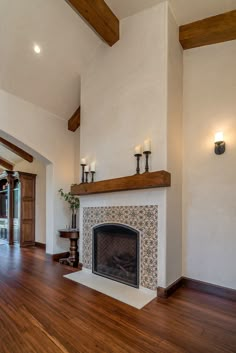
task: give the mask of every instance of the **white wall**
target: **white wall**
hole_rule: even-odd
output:
[[[74,182],[75,168],[75,152],[74,143],[75,135],[67,130],[67,121],[61,119],[56,116],[41,109],[17,97],[0,90],[0,116],[1,136],[6,136],[13,142],[24,148],[30,152],[37,158],[41,159],[47,164],[46,171],[46,186],[47,190],[46,201],[46,229],[47,253],[54,253],[61,252],[68,249],[68,241],[58,238],[57,230],[63,227],[70,222],[69,212],[64,202],[60,200],[58,193],[58,189],[62,187],[69,192],[70,185]]]
[[[19,171],[36,174],[37,175],[36,180],[36,190],[35,213],[35,241],[41,243],[46,244],[46,165],[42,162],[34,158],[33,164],[26,161],[22,161],[15,164],[14,169],[15,171]]]
[[[74,145],[75,153],[74,158],[75,158],[74,162],[75,166],[75,183],[78,184],[81,182],[80,177],[81,179],[80,168],[81,168],[80,165],[79,160],[80,162],[80,128],[79,128],[74,132],[75,138]]]
[[[224,43],[186,51],[184,55],[184,176],[183,180],[184,212],[184,235],[183,262],[184,274],[188,277],[236,289],[236,270],[235,261],[236,239],[236,214],[235,210],[236,190],[236,95],[236,68],[235,64],[236,50],[236,40]],[[214,134],[218,131],[224,131],[227,151],[224,155],[218,156],[214,154]]]
[[[183,51],[179,41],[179,28],[169,8],[168,17],[168,72],[167,85],[168,98],[167,105],[168,109],[167,120],[167,169],[171,174],[171,187],[167,189],[167,221],[166,266],[166,278],[167,286],[182,276],[182,146],[182,119],[183,111],[182,107],[183,99]]]
[[[86,74],[82,76],[81,117],[81,157],[86,157],[91,161],[95,159],[97,163],[96,180],[99,180],[135,174],[136,164],[134,156],[134,146],[143,143],[144,139],[148,137],[152,140],[151,170],[157,170],[166,169],[166,88],[166,12],[167,4],[162,4],[121,21],[121,39],[111,48],[104,44],[100,46]]]

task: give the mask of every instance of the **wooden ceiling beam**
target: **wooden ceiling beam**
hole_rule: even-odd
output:
[[[28,153],[22,149],[18,147],[10,142],[1,137],[0,138],[0,144],[1,144],[6,148],[23,159],[31,163],[33,162],[33,156]]]
[[[71,130],[69,131],[75,132],[80,125],[80,107],[79,107],[68,121],[68,130]]]
[[[1,166],[6,169],[10,171],[13,171],[14,165],[10,162],[5,159],[4,160],[1,156],[0,159],[0,166]]]
[[[79,13],[81,17],[85,19],[88,24],[93,28],[108,45],[113,46],[119,39],[119,20],[114,14],[105,2],[104,0],[65,0],[70,4],[74,10]]]
[[[189,49],[209,45],[229,41],[236,39],[236,10],[228,12],[222,14],[181,26],[179,30],[179,38],[183,49]]]

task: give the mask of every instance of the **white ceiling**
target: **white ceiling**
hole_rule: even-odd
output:
[[[68,5],[65,0],[0,0],[0,87],[64,119],[68,120],[80,103],[80,77],[97,48],[101,44],[101,40],[79,16]],[[183,24],[231,10],[236,8],[236,0],[169,0],[176,17],[178,24]],[[165,0],[105,0],[116,15],[121,19],[155,5]],[[36,43],[42,47],[42,51],[38,56],[34,52],[32,46]]]
[[[116,16],[120,19],[122,19],[132,15],[143,10],[154,6],[159,3],[160,3],[166,0],[104,0],[107,4],[112,10]]]
[[[8,161],[14,165],[22,161],[23,161],[23,159],[7,149],[2,145],[0,143],[0,157]],[[0,167],[1,169],[5,169],[1,166]]]
[[[199,20],[222,13],[236,9],[236,0],[169,0],[170,3],[178,24],[181,25]]]
[[[168,0],[171,6],[176,18],[178,24],[181,25],[212,16],[228,11],[236,9],[236,0]],[[156,5],[159,3],[166,1],[167,0],[106,0],[106,2],[117,16],[120,20],[143,10]]]
[[[52,112],[65,119],[69,119],[80,104],[80,74],[88,62],[101,41],[97,36],[69,6],[64,0],[0,0],[0,84],[3,89],[39,106],[48,111]],[[36,55],[32,49],[35,42],[42,47],[41,55]]]

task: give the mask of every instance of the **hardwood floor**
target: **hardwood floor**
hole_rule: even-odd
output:
[[[71,270],[46,258],[43,249],[36,248],[30,249],[22,249],[0,245],[0,252],[1,263],[0,268],[0,353],[88,353],[139,353],[143,352],[168,353],[236,353],[236,303],[221,299],[189,289],[180,288],[169,300],[154,300],[143,309],[138,310],[62,277]]]

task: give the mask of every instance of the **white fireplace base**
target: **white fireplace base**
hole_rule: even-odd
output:
[[[141,309],[151,301],[157,297],[157,292],[146,288],[141,288],[137,289],[100,276],[93,274],[91,270],[85,269],[81,271],[76,272],[63,276],[66,278],[74,281],[85,286],[104,294],[136,308]]]

